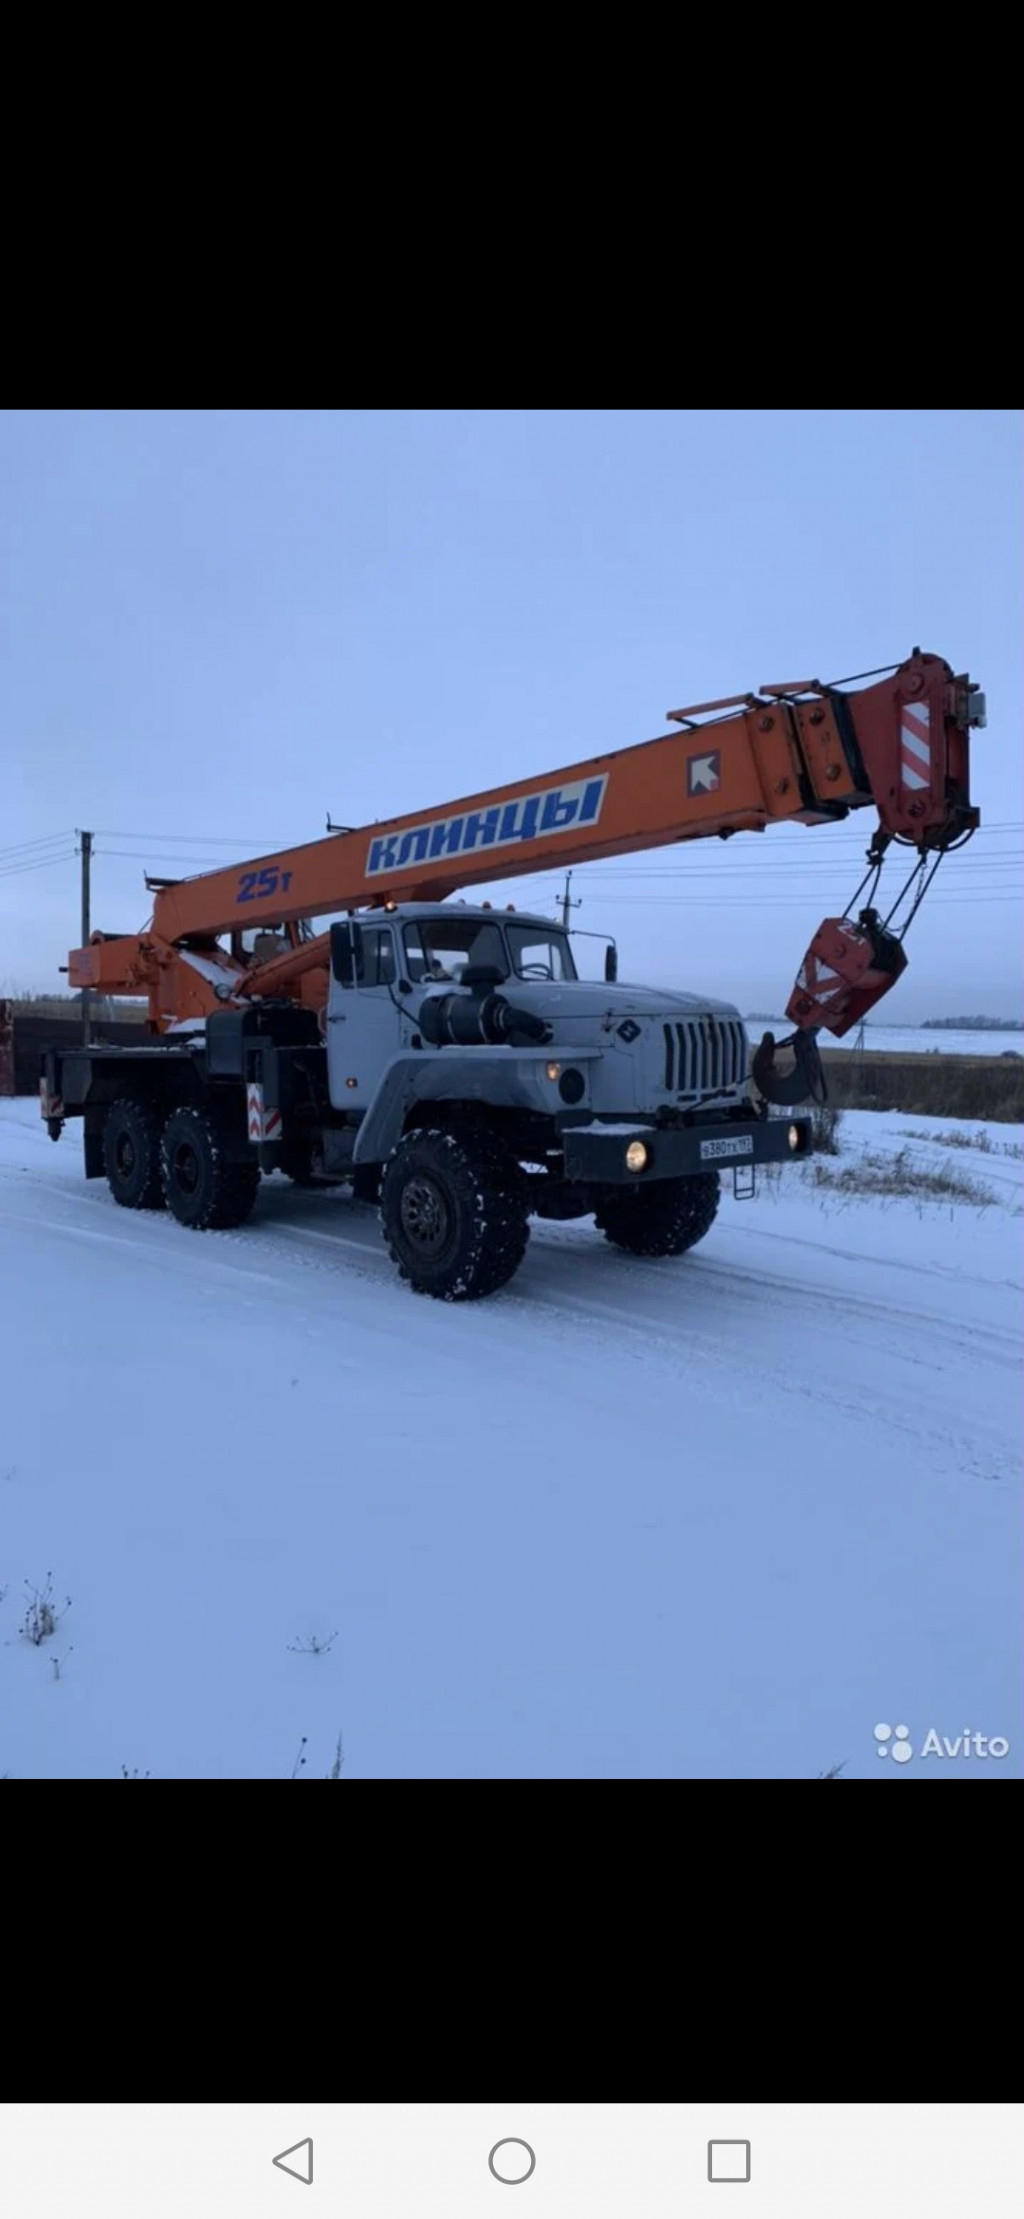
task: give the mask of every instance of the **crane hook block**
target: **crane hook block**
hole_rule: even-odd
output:
[[[805,957],[785,1013],[801,1030],[822,1027],[841,1038],[890,990],[905,969],[907,959],[901,942],[883,926],[876,911],[869,909],[862,912],[856,923],[846,918],[826,920],[816,934]]]

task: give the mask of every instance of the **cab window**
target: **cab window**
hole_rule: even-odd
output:
[[[300,927],[270,924],[256,927],[236,928],[231,935],[231,952],[238,961],[268,961],[278,955],[286,954],[301,936]]]
[[[363,969],[360,984],[366,988],[390,986],[395,982],[396,974],[393,933],[389,927],[364,927],[362,929]]]

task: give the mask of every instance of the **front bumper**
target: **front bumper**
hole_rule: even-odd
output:
[[[809,1118],[726,1121],[687,1128],[605,1124],[565,1128],[563,1135],[566,1180],[577,1182],[639,1186],[655,1180],[776,1162],[805,1160],[812,1152],[812,1126]],[[628,1146],[639,1139],[648,1149],[648,1163],[639,1173],[630,1171],[625,1158]],[[799,1135],[799,1146],[792,1147],[789,1134],[795,1129]]]

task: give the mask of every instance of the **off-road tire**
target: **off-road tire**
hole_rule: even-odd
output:
[[[595,1211],[595,1221],[609,1242],[630,1253],[650,1257],[680,1255],[693,1247],[706,1235],[714,1221],[719,1204],[720,1182],[718,1172],[656,1181],[629,1189],[606,1190]]]
[[[249,1217],[255,1201],[260,1177],[258,1166],[229,1160],[225,1152],[224,1138],[215,1120],[204,1110],[188,1107],[175,1110],[168,1119],[163,1133],[162,1154],[167,1206],[180,1223],[193,1229],[226,1229],[240,1225]]]
[[[161,1153],[163,1118],[159,1110],[147,1102],[121,1098],[113,1103],[107,1113],[103,1130],[104,1168],[111,1193],[118,1204],[127,1208],[156,1210],[165,1207]]]
[[[487,1129],[461,1126],[448,1129],[422,1128],[405,1135],[384,1168],[381,1193],[381,1217],[386,1243],[401,1276],[417,1291],[448,1301],[475,1300],[497,1291],[511,1279],[525,1254],[529,1233],[525,1184],[512,1158]]]

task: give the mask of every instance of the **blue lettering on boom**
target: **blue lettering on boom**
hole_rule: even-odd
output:
[[[470,854],[488,848],[511,846],[550,836],[572,827],[593,824],[599,820],[607,786],[607,775],[546,790],[499,805],[406,828],[400,832],[377,835],[371,840],[366,867],[366,877],[381,876],[403,870],[411,863]]]

